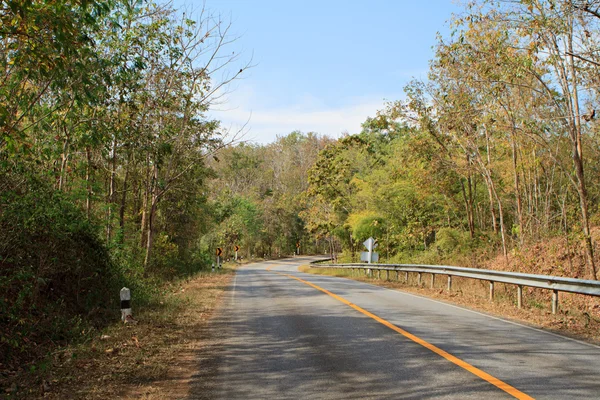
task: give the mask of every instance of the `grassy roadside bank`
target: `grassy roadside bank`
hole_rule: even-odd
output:
[[[403,283],[403,275],[398,282],[392,272],[388,281],[383,272],[380,280],[375,274],[372,279],[364,275],[352,274],[349,270],[335,269],[325,269],[313,268],[307,264],[298,268],[300,272],[347,278],[422,296],[461,306],[469,309],[504,318],[573,338],[600,345],[600,318],[594,313],[581,310],[576,304],[581,302],[581,297],[573,302],[574,294],[562,294],[561,303],[558,314],[552,315],[550,307],[550,292],[537,289],[526,292],[522,310],[516,307],[515,289],[512,285],[496,284],[494,302],[490,301],[487,283],[470,279],[453,277],[453,290],[449,292],[445,287],[446,283],[445,279],[437,279],[434,289],[429,287],[429,279],[424,279],[420,287],[416,281],[416,277],[412,276],[407,283]],[[585,296],[591,302],[597,302],[597,299]],[[548,301],[540,301],[544,296],[548,297]]]
[[[11,375],[3,381],[0,398],[13,399],[37,398],[54,399],[85,399],[132,398],[155,399],[178,398],[186,396],[188,387],[186,383],[193,373],[197,354],[208,334],[207,326],[213,312],[234,274],[234,268],[230,266],[217,273],[201,273],[189,279],[168,285],[160,299],[144,309],[137,311],[133,300],[134,314],[137,324],[127,325],[117,322],[96,335],[90,340],[82,344],[64,347],[50,354],[42,363]]]

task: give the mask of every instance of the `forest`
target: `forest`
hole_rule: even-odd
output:
[[[231,259],[235,245],[244,259],[291,256],[298,247],[303,254],[329,254],[335,258],[356,261],[365,239],[375,237],[382,262],[444,263],[480,267],[485,266],[597,280],[600,213],[600,144],[596,112],[600,83],[600,3],[594,0],[471,1],[451,21],[452,35],[438,38],[427,80],[415,80],[405,87],[405,98],[383,104],[380,111],[363,122],[361,132],[346,133],[335,140],[324,132],[284,132],[270,145],[253,144],[206,115],[230,84],[253,64],[228,48],[235,40],[230,23],[204,9],[192,16],[168,6],[147,1],[58,0],[53,2],[10,0],[0,3],[0,48],[3,73],[0,90],[0,363],[7,364],[38,357],[49,347],[71,341],[114,318],[120,287],[129,286],[136,294],[137,305],[152,299],[165,283],[211,267],[217,246]]]

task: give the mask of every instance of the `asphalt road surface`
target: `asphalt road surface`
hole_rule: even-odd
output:
[[[509,398],[570,399],[600,399],[600,348],[570,339],[418,296],[347,279],[298,273],[297,267],[308,262],[311,258],[295,258],[254,264],[240,268],[212,326],[214,339],[203,353],[193,380],[191,398],[246,399],[360,399],[377,398],[400,399],[498,399]]]

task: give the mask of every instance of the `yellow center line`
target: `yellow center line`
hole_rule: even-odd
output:
[[[449,353],[422,339],[402,329],[382,318],[364,309],[333,293],[310,282],[304,280],[295,276],[275,271],[271,272],[294,279],[312,287],[322,292],[347,305],[391,329],[418,344],[428,349],[449,361],[477,376],[518,399],[533,399],[532,397],[522,392],[510,385]],[[266,271],[270,271],[272,267],[268,267]]]

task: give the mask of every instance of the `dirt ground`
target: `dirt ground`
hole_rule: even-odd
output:
[[[234,273],[234,269],[225,269],[220,273],[207,273],[168,288],[161,302],[151,309],[141,310],[134,314],[137,324],[116,324],[101,332],[89,342],[60,349],[52,354],[34,370],[30,368],[15,373],[2,383],[3,389],[0,398],[13,399],[107,399],[111,398],[136,399],[171,399],[186,398],[189,387],[188,382],[198,368],[197,362],[199,355],[209,339],[209,321],[223,294],[227,289]]]

